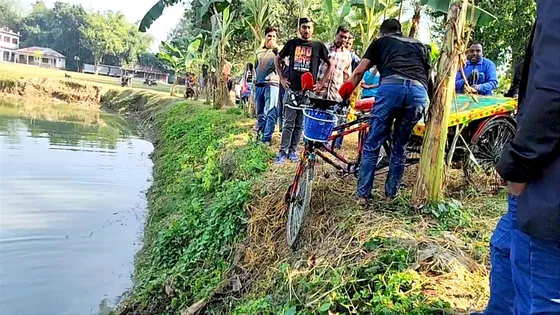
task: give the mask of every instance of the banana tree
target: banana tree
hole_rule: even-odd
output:
[[[250,29],[255,39],[254,43],[254,47],[255,50],[263,44],[264,40],[264,31],[266,27],[270,22],[270,13],[271,13],[269,1],[265,0],[248,0],[245,4],[245,16],[243,19]]]
[[[344,1],[338,6],[336,2],[332,0],[324,0],[322,6],[312,11],[316,17],[317,15],[324,16],[324,19],[322,19],[320,24],[316,25],[315,29],[318,39],[325,41],[331,41],[338,27],[338,26],[346,24],[346,19],[349,15],[352,9],[352,0],[348,0]]]
[[[184,73],[186,69],[185,61],[185,57],[177,47],[165,42],[160,43],[164,51],[160,51],[156,56],[167,65],[167,67],[175,73],[175,79],[172,86],[170,90],[170,95],[173,96],[175,95],[175,88],[178,80],[177,79],[179,75]]]
[[[167,64],[167,65],[175,74],[176,78],[171,88],[170,93],[171,97],[175,95],[175,89],[178,77],[188,71],[193,71],[193,66],[199,59],[199,49],[202,43],[203,39],[200,34],[198,37],[191,41],[184,52],[179,48],[166,42],[162,42],[162,51],[157,54],[158,58]]]
[[[485,11],[479,10],[472,11],[473,7],[469,5],[469,0],[420,0],[437,10],[441,10],[447,4],[446,28],[442,47],[437,68],[437,79],[435,85],[434,95],[428,111],[427,127],[423,142],[420,163],[418,170],[417,180],[413,190],[413,202],[417,205],[440,201],[443,196],[443,187],[445,168],[444,160],[446,152],[446,145],[448,138],[448,121],[450,116],[452,102],[455,96],[455,78],[458,68],[464,65],[465,35],[468,10],[471,11],[469,16],[479,23],[484,23],[486,16],[493,16]]]
[[[225,67],[227,58],[226,51],[231,37],[235,30],[233,26],[235,16],[235,12],[230,12],[230,6],[225,7],[220,13],[215,5],[212,9],[213,13],[210,17],[212,24],[212,48],[211,50],[214,54],[213,63],[216,69],[213,81],[216,85],[213,90],[213,106],[218,109],[230,104],[229,91],[228,91],[226,79],[222,72]]]
[[[386,15],[393,16],[399,12],[399,6],[393,2],[388,3],[383,0],[352,0],[352,6],[356,8],[356,10],[352,10],[346,19],[353,28],[357,27],[360,31],[359,45],[360,43],[364,51],[375,38],[378,32],[380,24],[383,22],[385,13]]]

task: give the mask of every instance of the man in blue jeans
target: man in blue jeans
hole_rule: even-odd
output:
[[[278,52],[277,38],[278,36],[278,29],[274,27],[267,27],[265,30],[265,43],[263,48],[257,54],[256,67],[256,86],[255,97],[257,116],[257,132],[263,143],[270,144],[272,139],[277,120],[277,108],[279,93],[279,78],[275,68],[275,59]]]
[[[364,147],[360,166],[357,192],[359,204],[364,206],[370,203],[376,165],[380,149],[391,133],[391,129],[394,123],[394,130],[392,134],[392,148],[390,162],[390,167],[385,186],[385,195],[389,198],[395,198],[403,176],[406,158],[406,146],[413,128],[421,118],[428,100],[428,95],[427,91],[429,78],[430,56],[428,47],[417,40],[402,35],[400,22],[395,19],[390,19],[383,22],[380,28],[381,36],[371,44],[349,80],[355,87],[360,83],[365,72],[375,65],[381,76],[381,81],[376,94],[376,103],[373,108],[370,120],[370,127]]]
[[[560,42],[560,32],[551,26],[560,24],[560,13],[557,0],[537,0],[537,17],[526,53],[525,63],[522,71],[519,96],[518,130],[512,142],[506,146],[497,167],[498,172],[508,183],[508,211],[499,222],[490,241],[491,264],[490,281],[490,298],[485,314],[490,315],[515,314],[524,315],[560,314],[560,63],[558,53]]]

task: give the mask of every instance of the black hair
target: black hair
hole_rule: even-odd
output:
[[[469,47],[469,48],[474,45],[481,45],[479,46],[483,47],[482,43],[478,41],[473,41]]]
[[[399,21],[396,19],[393,18],[385,20],[381,25],[380,28],[380,32],[384,34],[399,33],[401,33],[401,25]]]
[[[348,27],[344,25],[339,25],[341,26],[338,26],[336,33],[337,34],[341,32],[344,33],[349,33],[350,31]]]
[[[265,28],[265,32],[264,33],[265,35],[271,32],[276,32],[277,36],[279,33],[278,28],[273,26],[269,26]]]
[[[302,26],[300,25],[308,23],[313,23],[314,25],[314,22],[311,18],[307,17],[303,17],[298,20],[298,25]]]

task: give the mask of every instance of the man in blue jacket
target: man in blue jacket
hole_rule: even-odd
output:
[[[497,167],[497,171],[508,183],[508,211],[499,222],[490,240],[491,260],[490,285],[491,296],[488,306],[484,314],[490,315],[515,314],[525,315],[540,314],[560,314],[560,64],[558,54],[560,39],[560,32],[552,26],[560,24],[560,11],[558,7],[558,0],[538,0],[536,21],[527,50],[521,77],[519,96],[518,130],[512,142],[506,146]]]
[[[481,43],[474,42],[470,47],[467,56],[467,60],[465,68],[463,70],[467,79],[469,87],[467,86],[460,69],[458,72],[456,78],[456,92],[461,94],[467,92],[482,95],[492,95],[493,91],[498,85],[498,81],[495,64],[490,60],[483,57],[483,51]]]

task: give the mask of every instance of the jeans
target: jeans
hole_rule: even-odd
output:
[[[257,124],[259,137],[262,133],[262,142],[271,142],[277,118],[277,109],[279,89],[277,86],[265,85],[267,86],[257,87],[255,93],[255,99],[257,110]]]
[[[490,279],[490,299],[486,310],[483,314],[492,315],[505,314],[528,315],[560,314],[560,246],[557,242],[535,239],[517,229],[517,196],[508,196],[508,211],[498,223],[490,241],[491,266]]]
[[[390,157],[390,165],[385,186],[385,194],[389,197],[395,196],[402,180],[406,159],[406,146],[413,128],[422,117],[428,98],[427,91],[423,86],[413,85],[408,79],[401,84],[383,84],[378,87],[376,98],[376,103],[373,108],[370,120],[370,128],[365,142],[360,166],[357,192],[359,197],[370,198],[373,185],[376,166],[380,149],[389,136],[394,122],[394,130],[392,136],[392,149]]]
[[[343,136],[339,137],[335,140],[335,148],[341,148],[343,144]],[[340,115],[337,119],[337,125],[339,125],[343,124],[347,122],[347,120],[346,116],[342,117]],[[343,129],[339,131],[342,132],[346,131]]]
[[[281,140],[280,153],[287,154],[291,152],[296,152],[297,146],[301,139],[303,127],[303,111],[300,109],[294,109],[288,106],[284,106],[283,119],[284,119]],[[287,90],[284,96],[284,105],[286,103],[291,91]]]

